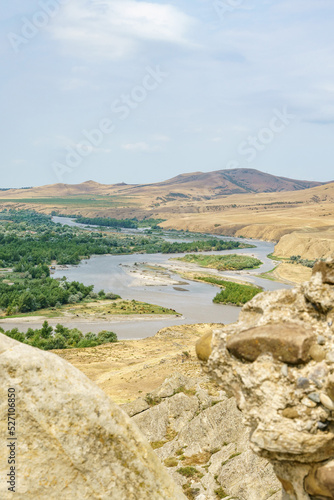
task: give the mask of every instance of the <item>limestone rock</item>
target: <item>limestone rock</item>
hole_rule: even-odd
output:
[[[18,480],[16,494],[10,493],[4,480],[0,481],[0,498],[5,500],[14,498],[18,500],[53,499],[72,500],[99,499],[166,500],[185,499],[183,493],[174,483],[133,421],[118,407],[92,382],[78,370],[56,355],[36,349],[8,338],[0,334],[0,353],[1,391],[0,406],[1,457],[6,457],[7,419],[7,388],[16,388],[18,455],[17,470]],[[0,460],[0,477],[4,479],[9,471],[5,460]]]
[[[157,454],[177,483],[182,486],[188,497],[198,500],[217,500],[216,490],[224,493],[226,499],[251,500],[280,500],[280,485],[276,478],[272,467],[266,460],[255,455],[250,448],[247,430],[244,425],[241,413],[237,408],[235,398],[229,398],[203,376],[200,380],[182,376],[182,386],[195,389],[191,391],[187,390],[166,397],[154,406],[137,415],[133,419],[144,434],[156,449]],[[177,374],[166,380],[162,387],[155,392],[160,394],[177,380],[181,381]],[[187,477],[188,472],[194,476]]]
[[[250,361],[254,361],[263,353],[271,353],[273,357],[285,363],[292,364],[305,363],[309,358],[310,347],[316,342],[316,337],[311,329],[296,323],[280,323],[278,324],[269,324],[250,329],[231,336],[227,339],[227,349],[235,356],[240,359],[244,359]],[[318,345],[314,347],[321,349]]]
[[[179,390],[183,388],[184,389],[189,390],[194,387],[196,381],[179,373],[175,373],[165,380],[161,386],[155,390],[150,393],[150,396],[154,398],[164,398],[172,396]]]
[[[322,283],[333,285],[334,285],[334,261],[329,261],[331,262],[317,262],[313,268],[312,274],[314,275],[317,273],[321,273]]]
[[[122,410],[124,411],[131,417],[141,413],[146,410],[150,407],[149,403],[143,398],[138,398],[138,399],[132,402],[125,404],[121,406]]]
[[[284,500],[334,499],[330,475],[333,469],[327,463],[333,463],[334,455],[334,327],[334,284],[332,279],[334,262],[317,267],[310,281],[291,289],[259,294],[242,308],[238,322],[213,331],[212,352],[207,363],[203,363],[204,370],[209,373],[230,396],[234,395],[250,430],[250,442],[252,450],[272,463],[284,490],[283,495]]]
[[[150,441],[160,441],[164,439],[169,428],[173,432],[177,432],[183,427],[185,423],[192,419],[199,408],[199,404],[196,397],[188,397],[182,393],[178,393],[174,397],[169,398],[157,405],[152,407],[150,411],[141,413],[133,417],[133,421],[142,429],[146,438]]]

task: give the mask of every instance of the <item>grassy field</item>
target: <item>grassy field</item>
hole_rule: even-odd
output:
[[[85,318],[96,318],[117,315],[176,315],[180,314],[174,310],[155,305],[133,300],[127,300],[119,299],[117,300],[93,300],[89,301],[87,300],[81,303],[66,305],[56,308],[43,309],[27,313],[17,314],[11,315],[11,318],[17,318],[41,316],[47,318],[59,318],[71,316],[77,316]],[[0,316],[1,317],[6,317],[5,310]]]
[[[191,254],[175,260],[196,264],[202,267],[216,269],[220,271],[227,270],[235,270],[252,269],[260,267],[262,265],[261,261],[255,258],[251,257],[234,254],[230,255],[197,255]]]
[[[9,203],[37,204],[45,206],[53,206],[79,208],[104,208],[126,206],[137,206],[138,204],[131,197],[111,196],[93,196],[73,195],[66,197],[56,197],[34,198],[5,199],[4,201]]]

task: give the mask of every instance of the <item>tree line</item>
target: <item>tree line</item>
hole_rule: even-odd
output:
[[[70,329],[60,324],[56,325],[55,329],[45,321],[41,329],[35,329],[29,328],[26,333],[21,332],[16,328],[6,331],[2,328],[0,328],[1,333],[15,340],[43,350],[78,348],[93,347],[107,343],[113,343],[118,341],[116,333],[109,331],[102,331],[96,334],[90,332],[84,335],[82,332],[75,328],[74,329]]]

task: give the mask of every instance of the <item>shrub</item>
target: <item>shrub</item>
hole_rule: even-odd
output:
[[[199,474],[199,472],[196,468],[191,466],[186,466],[188,467],[182,467],[178,469],[177,470],[178,473],[185,477],[192,477]]]

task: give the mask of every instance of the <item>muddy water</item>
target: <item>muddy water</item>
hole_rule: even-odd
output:
[[[139,255],[113,256],[94,256],[87,260],[82,261],[79,265],[57,270],[53,276],[57,278],[66,276],[70,281],[74,280],[82,282],[87,285],[93,284],[96,292],[102,289],[116,293],[125,299],[134,299],[174,309],[182,314],[181,318],[163,320],[115,321],[107,323],[108,327],[117,333],[119,339],[141,338],[153,335],[160,329],[167,326],[196,323],[223,323],[227,324],[237,320],[240,308],[232,306],[213,304],[212,300],[218,291],[217,287],[207,284],[188,281],[186,285],[182,284],[182,290],[175,290],[175,285],[139,286],[133,286],[135,275],[129,275],[128,271],[137,263],[145,263],[152,266],[156,265],[163,266],[167,264],[169,259],[181,256],[185,254],[164,255],[160,254],[148,255]],[[220,254],[237,253],[255,256],[263,262],[262,268],[252,271],[230,272],[215,273],[222,277],[233,277],[259,285],[265,290],[275,290],[289,286],[256,277],[255,274],[273,269],[273,262],[265,256],[274,251],[274,247],[272,243],[250,240],[241,240],[256,245],[256,248],[217,252],[211,252]],[[98,331],[106,328],[106,324],[92,323],[86,325],[80,324],[79,328],[83,331]],[[68,219],[61,219],[62,223],[76,224]],[[172,275],[176,280],[180,280],[180,276]],[[236,238],[223,238],[227,239],[236,240]]]

